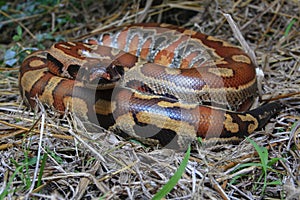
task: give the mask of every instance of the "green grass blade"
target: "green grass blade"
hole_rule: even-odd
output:
[[[294,17],[288,25],[285,31],[284,36],[287,37],[292,27],[297,20],[296,20]]]
[[[20,166],[16,168],[9,180],[9,181],[6,186],[2,193],[0,194],[0,198],[1,200],[5,198],[10,191],[9,190],[14,179],[22,168],[24,167],[22,166]]]
[[[24,150],[24,160],[22,166],[26,168],[25,169],[24,177],[22,178],[26,187],[26,189],[29,189],[31,184],[30,169],[29,171],[30,163],[29,152],[26,150]]]
[[[270,167],[276,163],[280,160],[284,160],[281,158],[276,158],[278,157],[274,158],[273,158],[268,161],[268,167]]]
[[[169,193],[174,187],[177,183],[181,177],[183,173],[184,172],[188,162],[190,155],[190,150],[191,150],[190,146],[189,146],[186,153],[184,158],[178,169],[175,173],[170,179],[167,183],[167,184],[163,186],[163,187],[160,191],[156,193],[152,200],[159,200],[161,199]]]
[[[38,174],[38,179],[36,187],[39,187],[41,184],[43,174],[46,163],[47,157],[48,159],[48,155],[46,152],[43,156],[42,161],[40,168],[39,175]]]
[[[268,182],[267,185],[282,185],[282,182],[279,180],[274,180],[276,181]]]
[[[248,167],[256,166],[257,167],[261,167],[261,163],[256,163],[251,162],[247,163],[240,164],[232,171],[234,172],[239,171],[237,170],[242,169]]]
[[[249,142],[253,145],[256,151],[257,151],[261,161],[262,168],[264,172],[265,174],[267,170],[268,158],[268,150],[264,147],[259,146],[257,143],[252,140],[248,138],[247,138]]]
[[[261,161],[261,165],[263,172],[262,176],[261,177],[263,176],[264,178],[264,182],[262,190],[262,192],[263,194],[267,185],[267,175],[268,159],[268,150],[264,147],[259,146],[258,144],[249,138],[247,138],[248,140],[254,147],[258,153]],[[260,179],[259,180],[260,182]]]

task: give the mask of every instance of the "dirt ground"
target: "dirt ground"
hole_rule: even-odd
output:
[[[140,22],[156,22],[173,24],[214,36],[240,46],[235,36],[239,30],[253,52],[255,61],[264,74],[258,81],[261,89],[261,98],[254,104],[254,108],[268,100],[278,100],[284,105],[283,109],[269,121],[266,127],[250,136],[261,151],[254,147],[248,139],[236,144],[227,143],[211,146],[204,146],[196,142],[193,146],[183,174],[172,190],[166,194],[165,199],[300,199],[300,135],[300,4],[299,0],[227,1],[218,0],[188,1],[165,0],[151,1],[124,1],[120,0],[108,1],[20,1],[0,2],[1,9],[0,22],[0,148],[0,199],[152,199],[177,171],[184,158],[185,153],[157,147],[146,147],[134,141],[128,141],[108,131],[85,132],[71,116],[60,117],[49,109],[42,111],[30,110],[23,104],[18,87],[18,72],[22,61],[32,50],[48,48],[57,41],[72,41],[94,36],[107,28]],[[227,19],[232,19],[238,26],[232,29],[233,22]]]

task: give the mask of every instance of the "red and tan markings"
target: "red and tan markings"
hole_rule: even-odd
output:
[[[127,27],[115,32],[101,34],[98,41],[90,39],[88,43],[68,42],[55,43],[48,51],[39,51],[28,56],[21,66],[19,79],[21,95],[28,104],[34,108],[36,96],[43,103],[61,112],[68,110],[73,112],[84,121],[90,121],[106,128],[141,140],[146,143],[159,144],[172,148],[184,148],[198,136],[206,139],[219,138],[241,138],[264,126],[270,117],[280,109],[280,105],[276,103],[271,103],[254,110],[243,112],[235,112],[248,109],[257,95],[255,67],[248,56],[239,48],[219,39],[186,29],[164,24],[140,24]]]
[[[165,137],[170,137],[169,140],[175,140],[176,144],[175,148],[182,148],[186,147],[180,142],[185,141],[192,141],[197,137],[201,137],[205,139],[218,138],[242,137],[250,134],[255,130],[262,127],[264,123],[257,120],[257,116],[264,112],[263,110],[268,110],[270,116],[278,109],[281,107],[276,103],[271,103],[262,107],[263,109],[252,110],[251,113],[240,113],[227,111],[227,110],[198,105],[199,104],[189,104],[180,102],[170,99],[163,98],[159,96],[154,96],[150,99],[136,94],[131,90],[123,89],[116,93],[115,101],[116,103],[116,108],[113,113],[116,121],[113,129],[120,129],[124,131],[135,138],[142,139],[148,138],[148,143],[168,145],[165,142]],[[167,135],[163,135],[163,131],[167,133]]]

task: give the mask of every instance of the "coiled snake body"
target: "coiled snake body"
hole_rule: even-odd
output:
[[[72,42],[63,42],[55,44],[48,50],[35,52],[27,57],[21,66],[19,79],[21,95],[28,104],[34,107],[35,103],[34,97],[38,97],[41,102],[59,111],[71,110],[85,122],[90,121],[108,129],[113,130],[123,135],[134,137],[146,143],[159,144],[172,148],[184,148],[197,137],[208,139],[213,138],[222,138],[230,140],[243,137],[263,127],[272,115],[280,109],[280,105],[276,103],[270,103],[247,112],[257,94],[255,67],[248,56],[241,49],[226,42],[204,34],[166,24],[139,24],[127,27],[113,33],[103,33],[96,39],[90,39],[86,43]]]

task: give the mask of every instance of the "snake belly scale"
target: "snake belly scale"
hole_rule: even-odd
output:
[[[27,104],[34,108],[36,102],[33,97],[38,97],[42,103],[60,112],[70,110],[84,121],[95,123],[107,129],[113,130],[123,136],[133,137],[147,144],[160,144],[167,147],[184,149],[198,136],[206,139],[217,138],[231,140],[242,138],[263,127],[274,113],[280,110],[280,104],[275,102],[269,103],[252,110],[248,110],[257,94],[255,67],[248,55],[239,48],[214,37],[171,25],[163,24],[135,24],[118,30],[114,32],[105,32],[96,38],[90,39],[84,43],[78,42],[64,42],[56,43],[49,50],[35,52],[25,58],[20,69],[19,83],[21,95]]]

